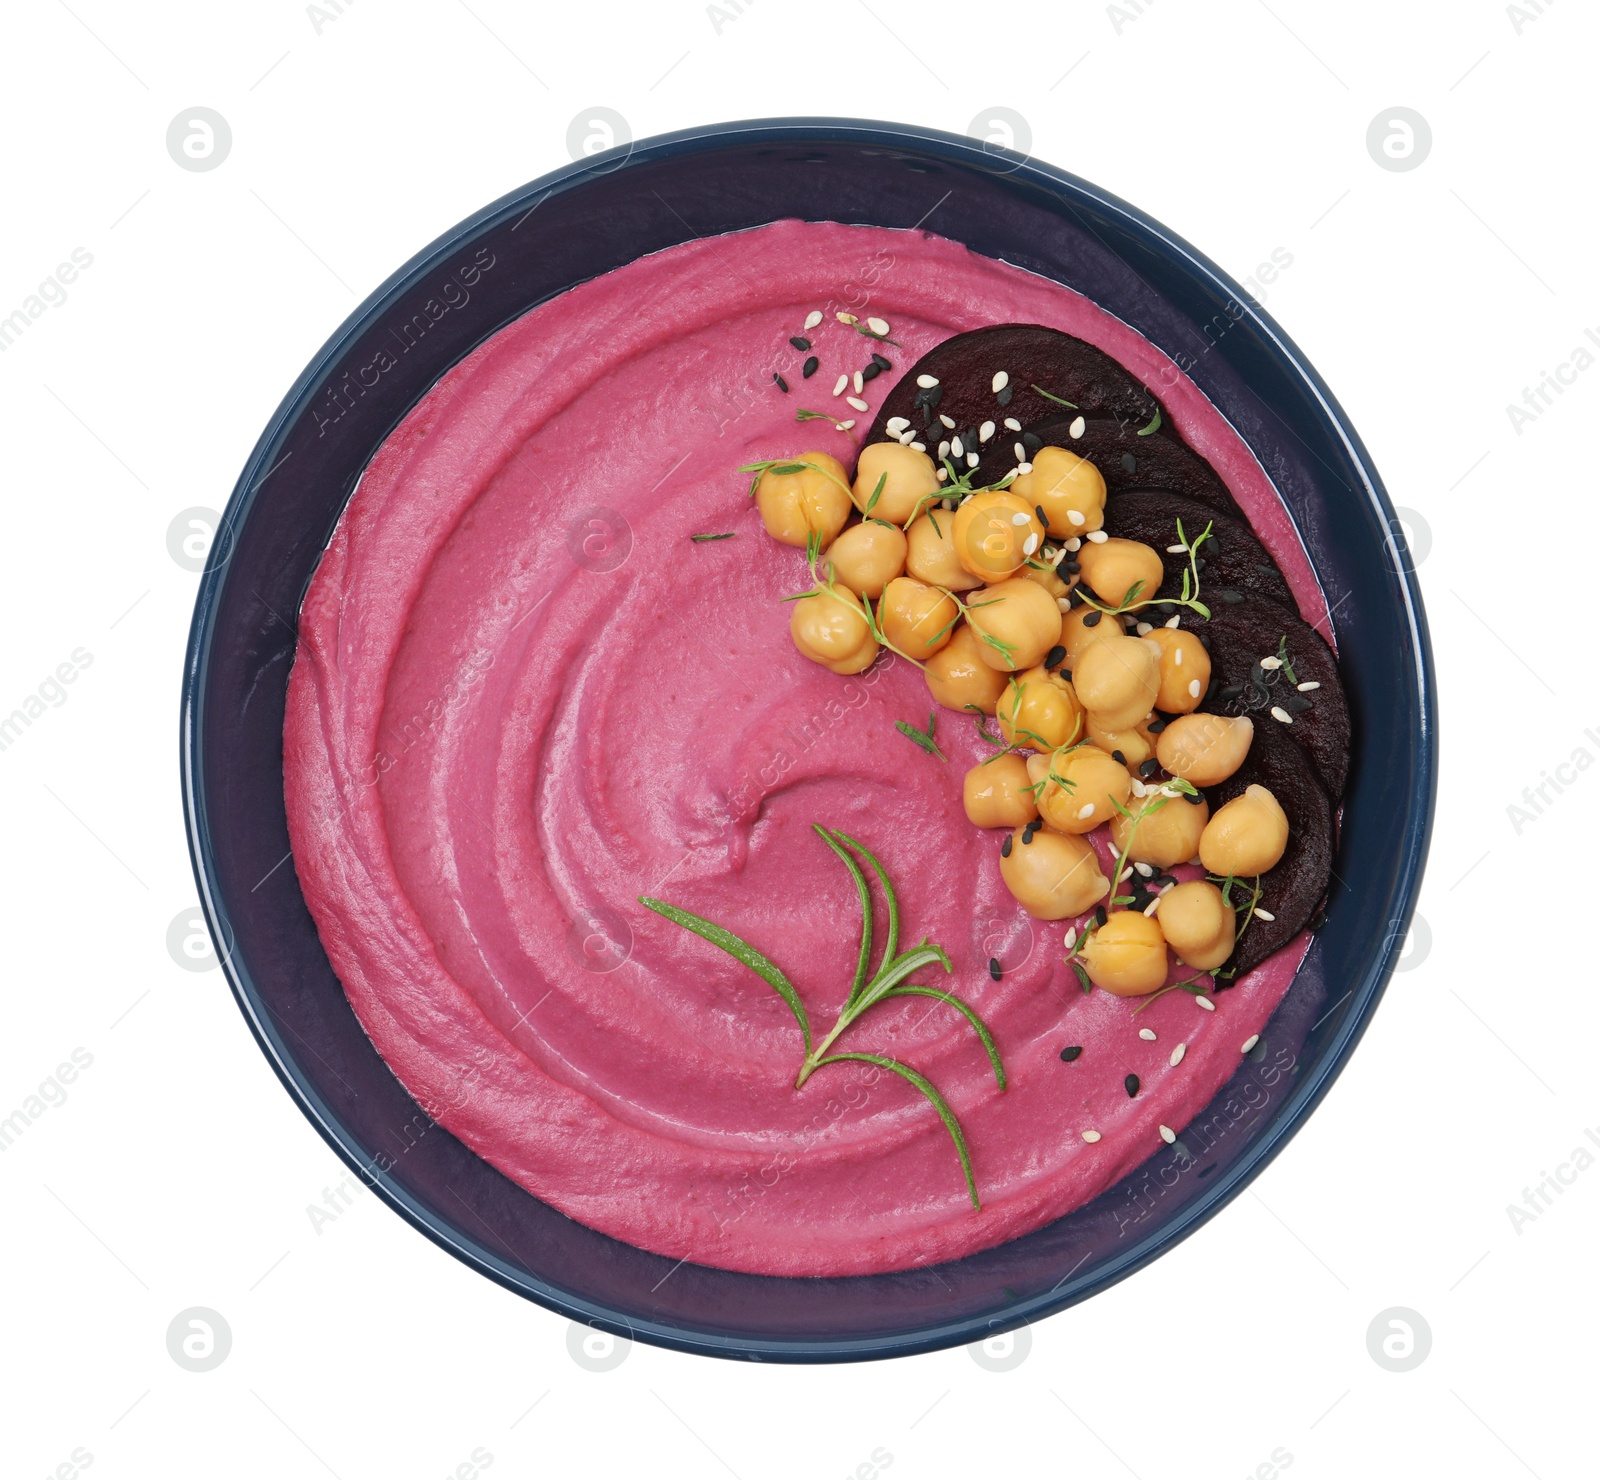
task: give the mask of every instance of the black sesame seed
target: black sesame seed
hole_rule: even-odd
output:
[[[1048,528],[1049,519],[1041,505],[1035,505],[1035,512],[1041,524]]]
[[[1280,574],[1276,566],[1260,563],[1256,563],[1256,569],[1260,572],[1271,577],[1276,577]]]
[[[1064,646],[1058,645],[1051,648],[1045,657],[1044,666],[1048,669],[1057,667],[1065,661],[1067,655]]]
[[[802,374],[803,378],[809,378],[815,373],[819,366],[819,359],[815,356],[810,356],[805,361],[802,368]]]
[[[1203,648],[1209,653],[1211,644],[1208,636],[1203,633],[1198,633],[1197,639]]]
[[[1124,453],[1121,458],[1121,464],[1126,473],[1133,474],[1136,472],[1136,461],[1133,455],[1129,453]]]
[[[1107,914],[1104,904],[1096,907],[1093,917],[1096,925],[1102,927],[1106,924]]]
[[[1069,607],[1075,608],[1083,604],[1085,599],[1082,593],[1078,588],[1075,587],[1068,593]]]
[[[807,351],[812,347],[810,339],[798,336],[793,336],[789,341],[794,348],[800,351]]]
[[[1140,1081],[1138,1075],[1130,1073],[1124,1078],[1124,1086],[1129,1098],[1135,1097],[1138,1093],[1140,1086]]]
[[[873,379],[882,373],[881,368],[877,364],[873,363],[862,368],[861,375],[863,383]]]
[[[1063,1062],[1071,1063],[1081,1056],[1083,1050],[1081,1046],[1073,1045],[1063,1048],[1060,1052],[1060,1057]]]
[[[1141,776],[1145,778],[1151,777],[1160,769],[1158,760],[1151,758],[1140,764],[1138,769]]]
[[[1170,617],[1177,612],[1176,604],[1171,602],[1162,602],[1158,604],[1158,611],[1165,617]]]
[[[1149,722],[1147,726],[1148,731],[1153,734],[1158,734],[1165,729],[1167,723],[1166,719],[1159,717]]]
[[[1111,753],[1113,759],[1124,766],[1127,764],[1125,754],[1119,749],[1114,749]]]
[[[996,394],[996,398],[1000,405],[1004,406],[1008,406],[1012,400],[1013,392],[1013,388],[1009,384],[1004,387]]]
[[[1312,704],[1310,700],[1298,694],[1283,696],[1283,707],[1292,714],[1302,713],[1312,708]]]
[[[1219,588],[1216,592],[1217,598],[1226,605],[1234,605],[1241,604],[1245,599],[1243,594],[1233,588]]]
[[[878,353],[874,353],[871,358],[873,364],[877,366],[880,371],[886,371],[893,368],[891,362],[885,357]]]
[[[1194,563],[1196,575],[1203,574],[1206,568],[1207,564],[1206,560],[1202,557],[1197,557]]]
[[[1081,567],[1079,562],[1075,560],[1063,560],[1057,568],[1059,572],[1063,571],[1069,574],[1076,574],[1080,573]]]
[[[1021,439],[1026,449],[1033,451],[1038,450],[1042,445],[1042,439],[1035,433],[1024,431]]]
[[[1326,924],[1327,916],[1325,909],[1319,908],[1310,920],[1308,928],[1314,932],[1318,931]]]
[[[992,979],[997,982],[1001,980],[1002,974],[1002,970],[1001,965],[997,958],[990,957],[988,964],[989,973]]]
[[[1243,690],[1243,684],[1230,684],[1219,690],[1217,695],[1218,699],[1224,702],[1230,702],[1239,697]]]
[[[1188,802],[1195,805],[1200,805],[1204,804],[1204,797],[1197,793],[1184,792],[1180,793],[1184,798]]]
[[[787,393],[790,389],[782,374],[774,373],[772,378],[781,391]]]
[[[1007,858],[1011,855],[1013,843],[1013,836],[1008,834],[1002,843],[1000,851],[1002,858]]]
[[[1101,620],[1103,613],[1097,609],[1086,616],[1083,623],[1085,627],[1092,628],[1098,625]]]

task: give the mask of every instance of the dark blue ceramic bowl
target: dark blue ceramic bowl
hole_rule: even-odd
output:
[[[733,124],[662,136],[551,174],[485,209],[423,251],[373,294],[317,354],[270,421],[235,488],[197,600],[182,689],[182,780],[190,844],[202,900],[239,1004],[278,1075],[334,1149],[413,1225],[476,1269],[550,1308],[609,1331],[690,1351],[758,1360],[851,1360],[917,1352],[981,1339],[1067,1307],[1130,1274],[1198,1227],[1244,1188],[1315,1108],[1366,1027],[1400,950],[1418,891],[1434,806],[1437,749],[1433,670],[1422,605],[1395,513],[1360,441],[1325,385],[1274,322],[1202,255],[1132,207],[1057,169],[962,138],[889,123],[794,120]],[[935,1270],[835,1279],[772,1279],[673,1263],[590,1230],[536,1200],[427,1119],[371,1047],[325,957],[288,856],[280,744],[297,609],[320,554],[363,468],[386,435],[443,372],[508,321],[572,285],[669,245],[790,217],[929,229],[1082,291],[1171,354],[1241,432],[1281,490],[1329,596],[1357,736],[1327,922],[1259,1046],[1185,1136],[1092,1204],[1031,1235]],[[486,248],[496,266],[437,314],[453,270]],[[409,349],[380,377],[367,370],[403,324]]]

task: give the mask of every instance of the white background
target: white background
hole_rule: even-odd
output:
[[[0,1472],[32,1478],[87,1455],[96,1475],[336,1477],[572,1473],[846,1477],[881,1450],[892,1475],[1116,1477],[1514,1476],[1591,1474],[1598,1167],[1518,1228],[1506,1211],[1600,1126],[1592,1046],[1600,1022],[1582,898],[1600,780],[1587,771],[1518,833],[1506,809],[1600,729],[1591,665],[1594,370],[1519,431],[1506,411],[1600,327],[1593,273],[1596,17],[1580,4],[1408,3],[1230,0],[953,6],[934,0],[761,0],[714,15],[690,0],[535,8],[503,0],[365,0],[315,16],[291,0],[234,0],[224,6],[44,0],[6,9],[0,319],[81,247],[93,263],[0,354],[4,508],[0,713],[8,712],[81,647],[93,660],[0,758],[7,954],[0,1118],[25,1105],[76,1048],[93,1063],[0,1154],[3,1345],[0,1349]],[[638,137],[702,121],[803,113],[894,118],[961,132],[999,105],[1029,121],[1033,151],[1141,205],[1244,280],[1278,248],[1294,262],[1261,296],[1341,397],[1413,528],[1444,696],[1443,792],[1419,931],[1369,1034],[1322,1109],[1248,1194],[1148,1271],[1034,1330],[1025,1360],[994,1373],[964,1350],[857,1369],[743,1367],[634,1347],[612,1372],[588,1371],[569,1355],[567,1323],[503,1291],[438,1251],[367,1193],[316,1232],[306,1210],[346,1175],[268,1071],[217,971],[186,971],[168,954],[168,924],[195,903],[177,796],[177,686],[196,577],[168,556],[168,524],[190,506],[220,508],[265,418],[324,337],[399,262],[488,200],[568,160],[568,125],[600,106],[618,110]],[[233,149],[214,171],[181,170],[164,145],[173,116],[201,105],[228,119]],[[227,1360],[198,1374],[168,1356],[167,1325],[191,1305],[220,1311],[233,1333]],[[1369,122],[1401,104],[1431,124],[1432,152],[1416,170],[1381,169],[1365,145]],[[1396,1374],[1368,1354],[1369,1323],[1395,1305],[1421,1314],[1433,1336],[1425,1362]]]

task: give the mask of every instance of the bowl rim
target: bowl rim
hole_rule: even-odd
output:
[[[216,540],[230,539],[247,518],[273,469],[273,450],[309,407],[324,375],[392,304],[460,250],[517,214],[528,214],[552,195],[641,161],[764,141],[773,145],[839,144],[900,149],[952,165],[1008,174],[1054,194],[1086,198],[1107,214],[1121,217],[1151,243],[1239,304],[1281,372],[1298,381],[1343,445],[1364,497],[1381,525],[1416,659],[1414,695],[1420,719],[1410,800],[1391,898],[1390,931],[1378,957],[1347,995],[1355,998],[1338,1031],[1255,1141],[1179,1212],[1079,1279],[1070,1274],[1049,1292],[1021,1300],[998,1316],[966,1316],[904,1332],[844,1339],[729,1337],[670,1321],[645,1319],[559,1287],[502,1258],[426,1207],[387,1170],[362,1154],[356,1138],[304,1074],[275,1026],[249,970],[227,949],[216,953],[229,987],[264,1056],[301,1110],[338,1157],[405,1220],[446,1251],[509,1290],[573,1320],[618,1336],[695,1354],[781,1362],[860,1361],[928,1352],[1018,1329],[1111,1287],[1191,1235],[1230,1203],[1267,1167],[1321,1102],[1365,1033],[1401,953],[1421,885],[1434,818],[1438,765],[1436,684],[1427,620],[1400,521],[1361,439],[1323,379],[1275,320],[1217,265],[1159,222],[1114,195],[1056,166],[972,138],[911,124],[838,117],[784,117],[707,124],[647,137],[546,173],[483,207],[430,242],[369,293],[317,350],[270,417],[241,471],[220,520]],[[180,776],[186,835],[202,911],[215,943],[234,938],[216,875],[201,740],[206,699],[206,675],[228,561],[208,563],[200,579],[184,660],[179,725]]]

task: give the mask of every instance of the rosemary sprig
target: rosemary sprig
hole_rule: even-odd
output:
[[[698,543],[714,542],[734,538],[736,532],[727,532],[725,533],[697,533],[690,536],[692,541]]]
[[[925,732],[902,720],[895,721],[895,728],[926,752],[943,761],[947,759],[939,749],[935,741],[935,733],[936,711],[930,711],[927,728]]]
[[[890,998],[916,996],[932,998],[955,1008],[974,1029],[987,1055],[1001,1091],[1008,1087],[1004,1067],[991,1032],[971,1006],[952,993],[908,980],[926,965],[941,964],[947,973],[954,969],[944,949],[925,940],[909,951],[899,952],[899,913],[896,893],[880,861],[865,846],[843,833],[813,823],[814,830],[849,869],[862,907],[861,940],[853,983],[832,1029],[814,1046],[805,1006],[789,979],[775,963],[722,926],[659,899],[641,895],[640,903],[725,951],[767,981],[791,1009],[800,1028],[805,1051],[794,1086],[797,1091],[818,1069],[842,1062],[864,1062],[896,1074],[914,1086],[934,1107],[955,1145],[972,1207],[981,1207],[968,1146],[959,1121],[942,1093],[919,1071],[885,1055],[850,1051],[830,1052],[836,1040],[871,1008]],[[873,931],[872,894],[854,854],[867,862],[883,889],[889,920],[887,936],[877,970],[868,977]]]
[[[1030,388],[1050,401],[1070,409],[1078,409],[1076,404],[1059,397],[1045,390],[1036,384],[1032,384]]]

